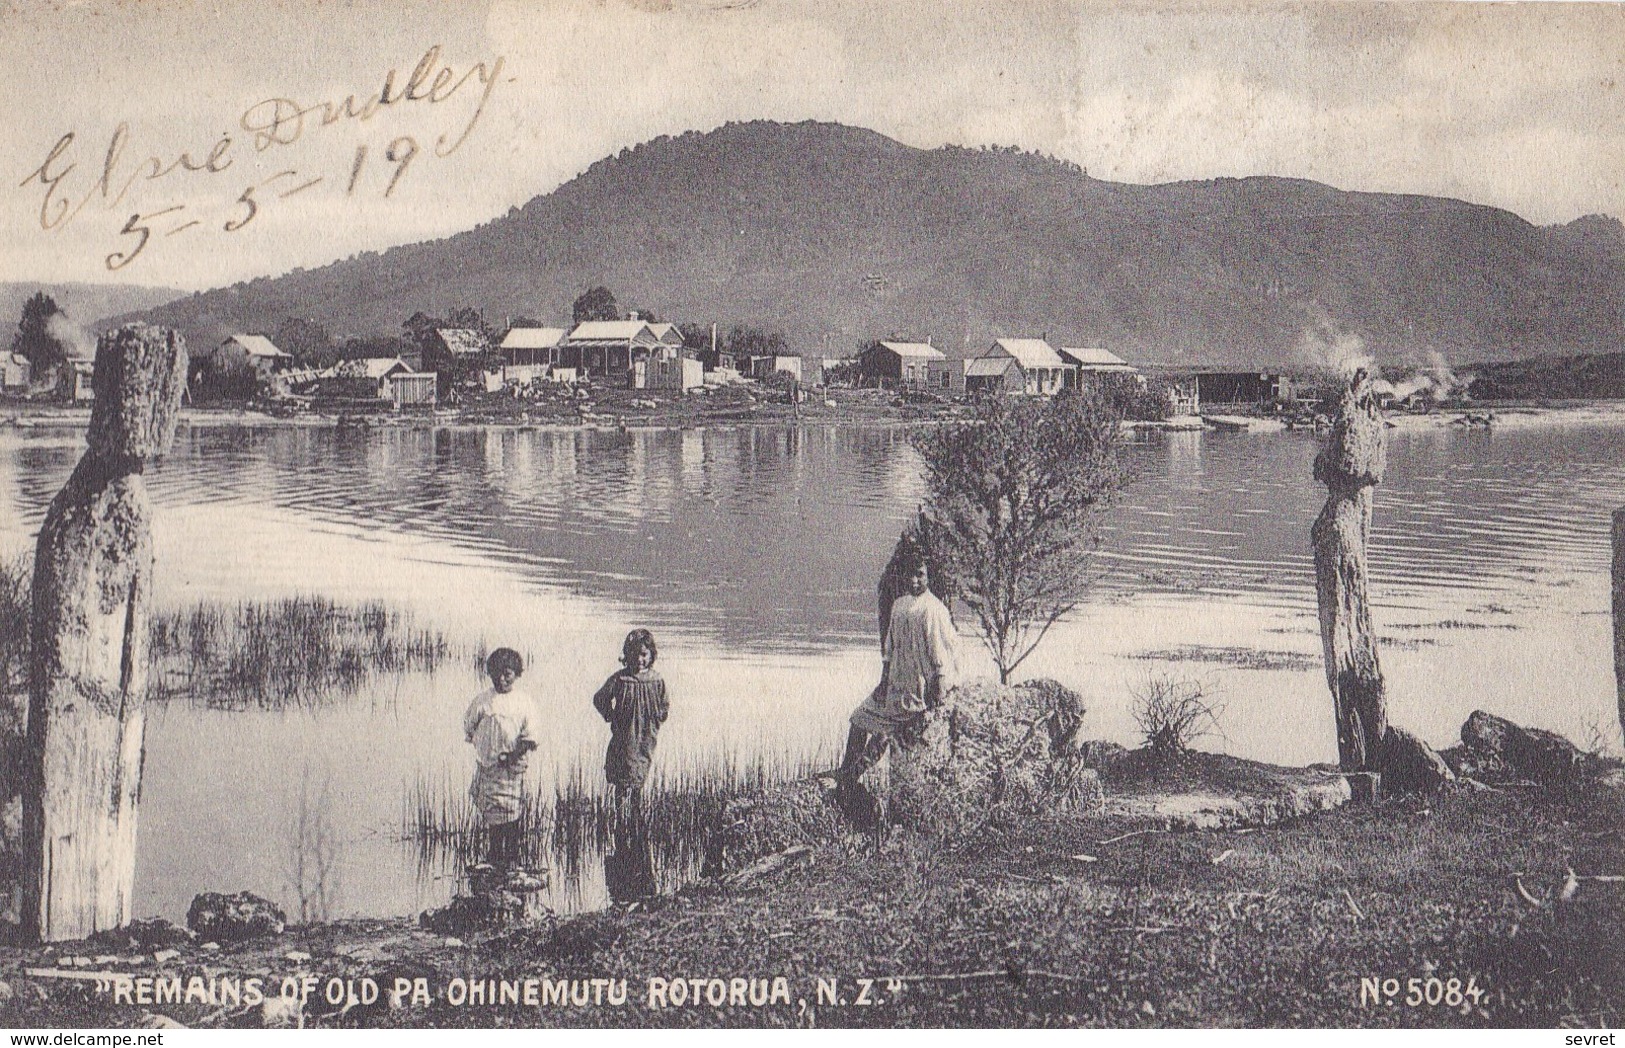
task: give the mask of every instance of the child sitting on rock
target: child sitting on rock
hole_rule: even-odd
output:
[[[463,717],[464,738],[475,747],[476,767],[469,793],[489,835],[489,866],[506,876],[526,878],[519,867],[523,790],[529,752],[537,748],[536,711],[530,696],[514,687],[523,670],[523,658],[511,648],[499,648],[489,655],[485,664],[492,686],[474,698]]]

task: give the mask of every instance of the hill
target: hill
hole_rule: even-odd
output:
[[[317,319],[335,335],[395,334],[409,315],[473,305],[498,325],[504,316],[566,318],[572,299],[589,285],[607,284],[625,307],[653,308],[662,318],[777,327],[805,355],[849,353],[861,339],[905,331],[963,355],[998,335],[1046,335],[1056,345],[1105,345],[1134,362],[1293,364],[1358,340],[1382,361],[1401,362],[1435,349],[1454,361],[1625,350],[1625,226],[1596,215],[1543,229],[1501,210],[1443,198],[1348,192],[1301,180],[1261,177],[1142,186],[1094,180],[1075,165],[1011,149],[914,149],[868,131],[831,124],[758,122],[658,139],[597,163],[577,178],[492,222],[447,239],[361,255],[328,266],[192,296],[142,313],[210,343],[233,331],[272,331],[284,317]]]
[[[171,288],[74,282],[56,283],[0,282],[0,324],[6,324],[8,332],[14,330],[24,302],[38,292],[49,294],[76,324],[93,325],[104,319],[139,310],[145,310],[180,297],[187,292]]]

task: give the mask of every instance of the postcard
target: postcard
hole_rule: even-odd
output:
[[[439,1028],[1572,1028],[1610,1044],[1625,970],[1625,408],[1625,8],[1617,4],[963,0],[931,5],[811,0],[294,0],[242,3],[0,3],[5,86],[0,443],[0,1026],[52,1036],[90,1030]]]

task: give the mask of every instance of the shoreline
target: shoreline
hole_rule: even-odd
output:
[[[1014,821],[978,845],[895,829],[878,838],[848,830],[832,840],[784,849],[742,869],[626,906],[481,930],[430,932],[411,919],[333,920],[237,943],[94,941],[0,948],[0,1016],[21,1026],[364,1027],[874,1026],[1263,1027],[1282,1025],[1373,1027],[1606,1026],[1621,972],[1614,932],[1625,913],[1625,892],[1591,879],[1625,863],[1618,827],[1622,809],[1619,790],[1547,787],[1537,791],[1454,788],[1434,796],[1275,814],[1262,825],[1148,819],[1123,803],[1100,813]],[[1437,974],[1439,1001],[1371,992],[1370,977],[1424,981]],[[219,1001],[212,989],[221,978],[260,979],[265,1002]],[[135,993],[120,1000],[93,980],[96,971],[127,975]],[[1199,770],[1176,776],[1197,794],[1213,788]],[[1579,870],[1582,885],[1559,905],[1566,870]],[[278,1000],[278,987],[307,985],[308,1001]],[[759,993],[713,998],[739,980]],[[1449,981],[1478,995],[1441,1000]],[[183,996],[153,997],[163,984],[187,987]],[[370,981],[380,991],[368,1002],[352,992]],[[1106,771],[1108,796],[1129,788]]]
[[[715,406],[677,399],[666,406],[647,398],[627,413],[608,413],[587,418],[519,415],[496,417],[478,409],[442,409],[429,414],[314,412],[285,416],[241,406],[187,407],[180,412],[180,424],[194,428],[233,426],[264,428],[343,428],[391,430],[485,429],[548,432],[599,431],[670,431],[799,425],[889,427],[910,428],[953,419],[962,413],[963,404],[910,404],[899,406],[860,401],[834,407],[766,403]],[[1520,429],[1543,426],[1625,424],[1625,400],[1587,400],[1581,401],[1489,402],[1468,409],[1384,413],[1390,428],[1411,431],[1447,429]],[[1211,413],[1158,420],[1124,420],[1124,432],[1167,431],[1316,432],[1308,427],[1292,427],[1273,416]],[[88,423],[91,408],[40,402],[0,402],[0,429],[83,429]],[[1490,426],[1465,424],[1469,416],[1493,418]],[[661,411],[668,405],[682,410]]]

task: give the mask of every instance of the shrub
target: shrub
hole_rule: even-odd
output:
[[[1176,763],[1184,757],[1195,740],[1220,733],[1219,720],[1224,706],[1213,701],[1206,684],[1192,679],[1177,679],[1165,674],[1149,674],[1134,692],[1131,714],[1141,732],[1146,747],[1156,762],[1164,764]]]

